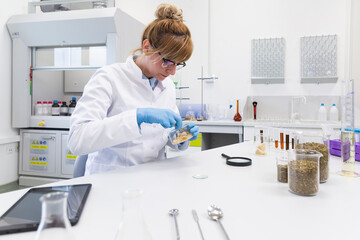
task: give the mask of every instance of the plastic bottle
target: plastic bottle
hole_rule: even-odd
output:
[[[325,107],[323,103],[321,103],[321,105],[319,109],[318,116],[318,120],[321,121],[326,121],[327,119],[327,112]]]
[[[330,109],[330,121],[337,121],[335,122],[339,121],[338,114],[339,116],[338,110],[335,104],[334,103]]]
[[[47,108],[47,112],[48,114],[47,115],[51,116],[52,114],[52,106],[53,102],[52,101],[48,101]]]
[[[67,116],[69,111],[69,109],[66,103],[66,101],[63,101],[61,106],[60,107],[60,116]]]
[[[41,101],[37,101],[37,104],[35,106],[35,115],[43,115],[43,106]]]
[[[76,97],[72,97],[72,101],[71,99],[69,106],[69,110],[68,115],[71,116],[76,106]]]
[[[47,101],[43,101],[42,104],[42,115],[49,115],[48,108],[48,102]]]
[[[59,116],[60,114],[60,107],[57,100],[54,100],[52,107],[52,112],[51,110],[52,116]]]

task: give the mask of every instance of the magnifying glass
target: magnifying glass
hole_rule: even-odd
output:
[[[252,160],[250,158],[244,157],[231,157],[223,153],[222,152],[222,157],[226,158],[226,164],[232,166],[237,166],[241,167],[246,166],[250,166],[252,164]]]

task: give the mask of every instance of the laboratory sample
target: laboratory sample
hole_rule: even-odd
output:
[[[36,105],[35,106],[35,115],[43,115],[43,105],[41,101],[37,101]]]
[[[233,121],[241,121],[242,119],[242,118],[239,112],[239,100],[237,100],[237,111],[233,119],[235,120]]]
[[[188,124],[184,124],[182,128],[178,129],[173,129],[169,134],[169,136],[168,136],[172,144],[178,144],[186,141],[192,138],[194,134],[190,133],[190,127]]]
[[[71,99],[69,106],[69,111],[68,115],[71,116],[76,106],[76,97],[72,97],[72,101]]]
[[[60,107],[57,100],[54,100],[52,107],[52,112],[51,110],[52,116],[60,116]]]
[[[54,192],[43,195],[40,199],[42,204],[41,213],[41,218],[40,223],[37,230],[35,240],[49,240],[47,239],[56,240],[61,240],[65,239],[70,240],[75,240],[72,230],[67,214],[67,204],[68,192]]]
[[[320,183],[324,183],[328,180],[329,176],[329,140],[327,137],[323,136],[319,136],[319,134],[313,133],[309,133],[305,134],[299,134],[295,137],[298,143],[295,147],[297,149],[302,149],[313,150],[321,153],[322,155],[320,158]]]
[[[66,101],[63,101],[61,106],[60,107],[60,116],[67,116],[69,111],[69,109],[66,103]]]
[[[43,105],[42,109],[43,111],[43,115],[50,115],[49,109],[48,106],[48,102],[47,101],[43,101]]]
[[[308,196],[317,195],[319,188],[319,173],[320,175],[319,166],[319,159],[322,155],[321,153],[313,150],[303,149],[296,149],[294,150],[289,150],[289,157],[288,176],[289,190],[296,194]]]
[[[284,133],[281,132],[280,135],[280,142],[281,150],[284,150]]]
[[[289,150],[289,143],[290,145],[289,138],[289,134],[286,134],[286,150]]]
[[[277,154],[276,158],[277,166],[277,180],[282,183],[288,183],[288,156],[287,152],[283,151],[278,151]]]

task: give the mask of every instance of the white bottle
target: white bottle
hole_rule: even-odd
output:
[[[35,115],[43,115],[43,106],[41,101],[37,101],[37,104],[35,106]]]
[[[333,104],[330,110],[330,114],[329,118],[330,116],[330,121],[335,121],[335,122],[339,121],[338,114],[339,116],[338,110],[335,104]]]
[[[321,105],[319,109],[318,116],[318,120],[323,122],[327,120],[327,113],[326,108],[325,108],[323,103],[321,103]]]
[[[47,108],[48,115],[51,116],[52,114],[52,106],[53,102],[52,101],[48,101]]]
[[[42,104],[42,115],[49,115],[48,109],[48,105],[47,101],[43,101]]]

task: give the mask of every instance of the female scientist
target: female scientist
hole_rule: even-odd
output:
[[[85,175],[103,172],[165,158],[165,145],[180,150],[188,149],[189,141],[181,144],[173,145],[168,139],[168,135],[172,127],[179,128],[183,125],[176,104],[176,96],[174,84],[168,76],[175,74],[176,70],[186,66],[185,62],[191,57],[193,46],[189,29],[183,22],[182,10],[172,5],[162,3],[157,9],[155,14],[157,18],[145,28],[142,39],[142,47],[134,51],[140,51],[140,55],[133,55],[128,57],[125,63],[116,63],[99,69],[91,78],[85,87],[82,95],[71,117],[68,145],[73,154],[80,155],[88,155],[86,166]],[[190,132],[194,135],[191,141],[196,139],[199,133],[197,125],[191,124]]]

